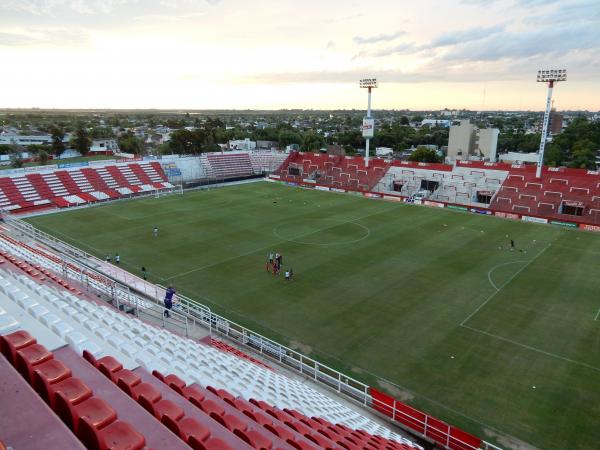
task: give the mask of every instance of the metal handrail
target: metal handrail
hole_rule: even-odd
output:
[[[391,415],[383,415],[402,428],[427,440],[432,440],[426,433],[431,427],[428,423],[428,416],[422,421],[396,408],[395,403],[391,406],[372,397],[369,386],[332,368],[257,333],[212,311],[206,306],[181,294],[177,294],[177,302],[171,312],[176,317],[181,317],[185,325],[185,336],[189,335],[190,323],[194,326],[202,326],[208,328],[210,336],[214,333],[225,336],[244,347],[256,352],[304,376],[310,377],[315,382],[339,393],[349,399],[366,407],[370,407],[381,414],[375,407],[380,405],[380,409],[391,409]],[[163,306],[158,294],[158,289],[166,290],[164,286],[157,284],[155,296],[141,297],[131,292],[130,287],[122,284],[111,277],[92,268],[77,258],[95,259],[95,257],[52,236],[17,218],[8,216],[7,224],[12,225],[35,241],[40,241],[62,253],[66,258],[67,262],[77,266],[81,264],[86,267],[85,271],[75,271],[65,263],[63,273],[68,277],[81,282],[81,278],[85,276],[85,284],[113,297],[117,308],[122,304],[128,304],[134,308],[135,314],[139,317],[140,309],[149,310],[143,306],[148,300],[157,305]],[[446,432],[446,448],[450,448],[451,443],[461,444],[465,449],[477,449]],[[421,433],[397,420],[404,417],[421,424],[424,431]],[[482,450],[501,450],[503,449],[482,440]],[[86,271],[108,281],[103,284],[88,275]],[[67,250],[69,254],[63,254],[63,249]],[[163,318],[163,328],[167,327]]]

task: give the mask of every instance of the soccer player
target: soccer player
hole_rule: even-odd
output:
[[[285,272],[285,280],[288,281],[290,280],[290,271],[288,270],[286,271]]]
[[[144,280],[147,280],[147,272],[145,267],[143,265],[141,268],[142,275]]]
[[[273,252],[270,252],[269,255],[269,263],[272,264],[273,262],[274,256]]]
[[[111,256],[109,255],[106,256],[106,261],[107,263],[111,263]]]
[[[176,292],[174,288],[170,285],[165,292],[164,304],[165,308],[164,315],[166,318],[170,317],[169,312],[169,310],[171,310],[173,306],[173,298]]]
[[[511,239],[510,242],[511,247],[511,251],[514,251],[515,247],[515,243],[513,239]]]
[[[158,235],[159,230],[158,227],[155,226],[153,229],[154,238],[155,237],[159,236]]]
[[[120,257],[118,253],[116,253],[114,260],[115,258],[115,264],[119,265],[120,261]]]

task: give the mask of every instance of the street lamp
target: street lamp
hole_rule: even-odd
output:
[[[374,135],[374,119],[371,118],[371,93],[372,89],[378,87],[377,78],[366,78],[360,80],[360,88],[364,88],[368,89],[368,103],[367,116],[363,120],[362,132],[363,136],[366,140],[365,157],[365,166],[368,167],[369,165],[369,148],[370,140]]]
[[[554,83],[567,80],[567,69],[553,69],[551,70],[539,70],[537,76],[537,82],[548,83],[547,103],[543,121],[542,134],[539,148],[538,159],[536,174],[536,178],[540,178],[542,170],[545,146],[547,138],[549,118],[551,111],[551,101]]]

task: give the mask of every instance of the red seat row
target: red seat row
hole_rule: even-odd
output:
[[[0,337],[0,350],[7,359],[65,423],[88,449],[97,450],[142,450],[145,445],[145,438],[129,424],[118,419],[116,411],[100,397],[94,395],[93,391],[78,378],[72,376],[71,369],[58,360],[54,359],[54,355],[43,346],[37,343],[36,339],[25,331],[18,331]]]
[[[123,368],[122,364],[113,357],[107,356],[98,360],[90,353],[84,350],[83,357],[145,409],[191,447],[196,450],[234,450],[231,446],[219,438],[212,438],[210,430],[197,420],[191,417],[186,417],[183,409],[170,400],[162,398],[161,393],[150,383],[142,382],[141,377],[132,371]]]
[[[334,425],[324,419],[315,417],[310,418],[295,410],[286,409],[281,410],[263,401],[252,399],[248,402],[240,397],[237,398],[224,389],[217,389],[209,386],[205,389],[195,386],[186,386],[185,382],[175,375],[164,376],[154,370],[154,375],[170,387],[230,430],[237,430],[236,434],[256,448],[271,448],[264,445],[265,435],[260,433],[248,430],[241,421],[231,414],[228,414],[215,398],[219,399],[242,413],[251,420],[296,449],[309,449],[313,448],[357,450],[361,449],[378,450],[413,450],[413,446],[369,434],[362,430],[354,430],[339,424]],[[211,400],[209,394],[214,394]]]

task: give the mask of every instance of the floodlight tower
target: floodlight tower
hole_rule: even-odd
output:
[[[371,118],[371,95],[372,89],[378,87],[377,80],[376,78],[366,78],[360,80],[360,88],[368,88],[368,103],[367,116],[363,119],[363,123],[362,132],[363,136],[366,140],[365,155],[365,166],[368,167],[369,165],[369,148],[370,140],[374,135],[374,119]]]
[[[543,121],[542,134],[539,149],[536,177],[540,179],[543,163],[545,146],[547,139],[549,119],[551,111],[553,87],[555,82],[566,81],[567,79],[567,69],[553,69],[551,70],[539,70],[537,76],[537,82],[548,83],[547,103]]]

